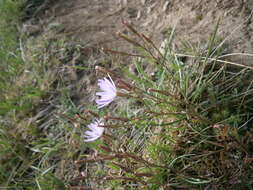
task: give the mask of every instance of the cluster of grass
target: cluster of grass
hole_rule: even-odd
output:
[[[7,113],[9,111],[14,107],[19,107],[15,104],[18,100],[18,97],[15,97],[15,93],[12,94],[12,96],[8,96],[5,94],[10,94],[9,91],[16,91],[15,87],[12,90],[12,85],[15,81],[15,77],[19,74],[24,60],[21,59],[20,52],[18,48],[18,41],[17,30],[16,26],[19,15],[18,7],[18,3],[11,1],[0,1],[0,18],[1,16],[0,25],[1,23],[0,34],[1,38],[0,39],[1,44],[0,49],[0,60],[1,66],[0,73],[1,77],[0,84],[0,99],[1,103],[0,104],[1,114]],[[14,100],[17,99],[17,101]]]
[[[70,80],[71,73],[76,73],[81,74],[86,59],[81,55],[81,51],[79,47],[70,46],[65,39],[63,35],[56,38],[56,34],[51,30],[47,33],[42,35],[38,38],[28,37],[20,33],[19,29],[20,23],[20,19],[24,17],[23,6],[28,11],[31,1],[0,0],[0,73],[1,77],[0,84],[0,188],[7,189],[39,189],[48,190],[57,189],[61,190],[65,189],[65,184],[63,180],[67,183],[69,178],[76,175],[72,161],[73,157],[77,158],[85,149],[80,150],[81,145],[76,148],[78,143],[81,142],[80,138],[72,135],[73,132],[71,126],[66,118],[73,115],[80,110],[72,101],[75,91],[73,82],[77,83],[77,79]],[[25,16],[28,17],[26,10]]]
[[[164,49],[160,51],[150,39],[125,23],[129,30],[136,35],[137,39],[118,33],[121,37],[135,46],[137,50],[135,54],[109,50],[110,52],[137,57],[134,62],[136,67],[133,72],[127,68],[122,70],[128,78],[129,83],[120,75],[106,68],[100,68],[100,72],[109,73],[117,83],[120,98],[126,98],[130,102],[123,108],[116,108],[112,111],[105,110],[91,115],[105,119],[106,133],[102,141],[90,145],[97,150],[96,154],[76,162],[80,164],[90,165],[103,162],[103,167],[99,164],[97,168],[91,167],[90,172],[85,173],[83,179],[91,180],[104,188],[117,189],[144,189],[148,190],[171,189],[252,189],[253,182],[252,167],[253,144],[252,137],[252,111],[253,101],[252,70],[248,68],[231,66],[218,58],[222,55],[222,48],[218,42],[215,31],[208,44],[208,48],[200,51],[187,47],[187,53],[182,60],[183,53],[177,55],[171,48],[173,32],[170,36]]]
[[[27,162],[29,157],[26,148],[23,144],[20,134],[17,134],[15,130],[16,112],[28,110],[29,104],[24,94],[25,88],[18,85],[15,85],[18,77],[22,73],[22,69],[24,64],[19,47],[18,33],[17,29],[18,19],[20,15],[19,8],[21,2],[6,0],[2,0],[0,3],[0,66],[0,73],[1,77],[0,84],[0,151],[0,187],[7,188],[11,183],[14,184],[19,183],[16,181],[22,180],[23,176],[28,176],[27,169],[23,163]],[[23,181],[23,183],[30,183],[27,181]]]

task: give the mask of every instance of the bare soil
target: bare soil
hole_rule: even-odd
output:
[[[141,1],[129,0],[58,0],[53,3],[47,0],[48,8],[38,13],[39,21],[34,24],[28,23],[26,28],[28,32],[37,32],[42,33],[48,30],[49,27],[58,26],[60,32],[67,34],[73,41],[85,43],[91,46],[98,45],[112,48],[123,49],[127,44],[116,37],[115,32],[125,30],[121,22],[123,19],[132,23],[138,31],[143,32],[154,40],[158,46],[166,36],[165,32],[176,25],[177,40],[188,40],[192,42],[196,42],[207,41],[214,29],[219,19],[220,19],[219,33],[220,37],[226,38],[232,52],[249,53],[253,53],[253,20],[252,16],[253,10],[253,1],[249,0],[217,0],[213,1],[203,0],[139,0]],[[243,58],[242,61],[246,64],[252,64],[251,58]]]

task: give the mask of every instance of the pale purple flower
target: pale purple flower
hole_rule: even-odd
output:
[[[104,131],[104,127],[100,127],[100,125],[104,125],[100,120],[96,119],[97,120],[87,126],[90,130],[86,131],[84,137],[87,138],[83,141],[87,142],[94,141],[100,137],[101,137]]]
[[[109,74],[108,73],[109,81],[107,78],[101,79],[98,80],[98,86],[100,87],[101,91],[96,93],[97,96],[100,96],[100,99],[97,99],[96,102],[98,106],[98,108],[101,108],[108,105],[109,104],[113,101],[117,94],[116,86],[115,85]]]

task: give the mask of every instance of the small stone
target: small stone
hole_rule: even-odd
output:
[[[163,6],[162,11],[165,12],[167,11],[170,3],[169,1],[166,1],[164,5]]]
[[[134,8],[130,8],[130,6],[127,10],[127,14],[128,13],[130,18],[136,18],[138,14],[138,10]]]
[[[139,10],[137,14],[136,20],[139,20],[141,16],[141,11]]]
[[[127,6],[128,2],[128,0],[122,0],[121,3],[122,1],[122,6],[125,6],[123,7]]]

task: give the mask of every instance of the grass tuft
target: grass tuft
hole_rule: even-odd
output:
[[[107,69],[98,69],[106,74],[109,73],[117,84],[120,98],[129,98],[129,103],[125,109],[117,108],[104,117],[106,121],[105,127],[107,131],[102,141],[94,147],[97,152],[95,156],[78,161],[79,164],[89,164],[103,161],[104,166],[101,178],[96,174],[92,175],[92,170],[86,174],[94,182],[99,180],[104,187],[135,189],[220,189],[239,188],[252,189],[252,120],[252,109],[253,101],[251,97],[253,92],[252,83],[252,70],[246,67],[237,67],[233,64],[225,64],[218,61],[220,56],[224,56],[216,36],[217,28],[210,40],[206,50],[201,50],[194,56],[187,57],[184,62],[171,48],[174,33],[169,37],[166,45],[163,50],[156,47],[151,39],[132,28],[128,23],[124,23],[129,30],[133,32],[136,38],[120,34],[118,35],[134,46],[139,50],[134,56],[141,55],[134,61],[135,69],[130,71],[128,67],[122,70],[129,79],[123,79],[121,75]],[[107,52],[123,54],[120,52],[107,50]],[[134,55],[129,52],[123,55]],[[182,52],[186,55],[190,52]]]

